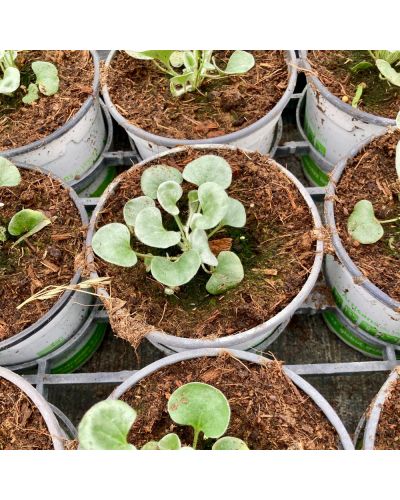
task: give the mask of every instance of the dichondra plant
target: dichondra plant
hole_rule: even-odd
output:
[[[184,385],[175,390],[168,400],[168,413],[175,424],[193,427],[193,442],[191,447],[182,447],[180,439],[176,433],[167,434],[158,441],[150,441],[143,446],[141,450],[165,450],[196,449],[201,434],[207,439],[217,439],[212,446],[212,450],[248,450],[246,443],[240,439],[228,436],[222,437],[228,428],[231,413],[229,403],[223,393],[213,386],[199,382],[193,382]],[[127,441],[128,434],[137,416],[136,411],[128,404],[119,400],[107,400],[96,404],[85,414],[78,428],[78,436],[80,448],[88,450],[134,450],[137,448]]]
[[[255,62],[253,56],[249,52],[243,51],[234,51],[224,69],[218,66],[212,50],[172,51],[174,50],[150,50],[141,52],[131,51],[125,52],[133,58],[152,61],[158,69],[170,76],[170,90],[173,96],[177,97],[182,95],[199,89],[206,80],[219,79],[231,76],[245,73],[253,67]]]
[[[26,104],[31,104],[39,98],[39,92],[47,96],[51,96],[58,92],[59,86],[59,82],[58,71],[55,65],[49,62],[43,61],[35,61],[30,65],[35,76],[35,81],[30,83],[22,100]],[[21,74],[17,64],[17,59],[18,51],[10,50],[0,50],[0,94],[11,96],[21,85]]]
[[[375,215],[374,208],[370,201],[364,199],[357,202],[352,213],[348,219],[347,226],[348,231],[352,238],[362,244],[373,244],[380,240],[384,234],[384,225],[400,221],[400,216],[386,220],[378,220]],[[400,141],[396,145],[395,165],[397,176],[400,182]],[[400,130],[400,112],[399,112],[396,119],[397,128]],[[393,240],[388,242],[392,248]]]
[[[220,294],[237,285],[243,279],[244,271],[239,257],[231,251],[221,251],[217,257],[212,252],[208,242],[209,238],[226,225],[238,228],[245,226],[246,220],[245,209],[241,202],[228,196],[226,189],[231,185],[232,173],[230,165],[221,157],[213,155],[204,155],[187,164],[182,173],[174,167],[163,165],[152,166],[146,169],[141,176],[141,188],[144,195],[128,201],[124,206],[123,213],[125,223],[110,223],[100,228],[95,234],[92,241],[93,251],[102,259],[113,264],[125,267],[136,266],[138,259],[143,260],[147,270],[151,272],[153,278],[167,287],[166,293],[173,293],[174,289],[187,283],[194,278],[201,267],[210,277],[205,287],[210,294]],[[174,249],[164,255],[154,255],[150,253],[141,253],[132,249],[130,240],[133,234],[143,245],[160,249]],[[161,209],[156,206],[155,199],[164,211],[172,218],[173,230],[164,229]],[[181,184],[184,180],[198,188],[187,192],[187,199],[183,198],[183,191]],[[182,198],[186,201],[186,221],[182,221],[181,214],[182,207],[177,204]]]
[[[29,209],[24,209],[14,214],[8,224],[8,228],[0,224],[0,244],[8,239],[9,235],[20,238],[13,244],[16,245],[41,230],[51,222],[41,211]],[[0,157],[0,187],[14,187],[20,184],[21,180],[21,176],[17,167],[4,157]],[[0,220],[2,220],[1,213],[1,209],[4,205],[0,200]]]

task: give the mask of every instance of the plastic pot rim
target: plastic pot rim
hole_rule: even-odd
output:
[[[229,347],[233,337],[237,343],[249,341],[260,336],[264,331],[276,328],[300,306],[308,296],[315,284],[321,270],[323,258],[323,240],[319,237],[322,229],[322,223],[317,208],[308,192],[296,177],[285,168],[274,160],[269,159],[290,179],[300,192],[309,208],[313,220],[314,230],[318,230],[318,236],[315,247],[315,258],[309,276],[299,292],[288,305],[267,321],[248,330],[212,340],[198,339],[193,339],[185,337],[179,337],[160,331],[151,332],[148,336],[158,344],[168,343],[168,347],[188,349],[215,347]],[[91,243],[95,230],[95,226],[97,218],[109,196],[113,194],[119,183],[122,176],[118,176],[108,187],[101,197],[92,215],[88,228],[86,245],[87,251],[87,262],[90,268],[94,261],[94,255],[91,247]],[[132,166],[131,168],[139,168],[155,160],[187,150],[188,146],[180,146],[161,153]],[[191,148],[208,151],[215,149],[241,151],[251,154],[251,151],[228,145],[200,144]],[[105,289],[99,288],[99,292],[104,298],[110,297]],[[92,272],[90,277],[97,278],[97,272]]]
[[[349,160],[353,158],[367,146],[371,142],[376,138],[386,134],[389,130],[384,130],[373,137],[368,138],[349,151],[348,156],[339,161],[330,175],[330,180],[326,189],[324,205],[324,211],[326,220],[329,230],[336,255],[340,261],[356,282],[357,285],[360,286],[376,299],[396,312],[400,312],[400,302],[396,301],[366,278],[350,257],[339,236],[335,218],[334,205],[334,198],[337,184]]]
[[[289,74],[289,78],[286,90],[280,99],[270,111],[260,119],[248,126],[234,132],[216,137],[203,139],[176,139],[155,134],[146,131],[132,124],[120,114],[113,103],[109,94],[107,82],[102,87],[102,95],[107,106],[111,114],[116,121],[121,126],[128,132],[142,139],[169,148],[177,147],[177,144],[186,146],[204,144],[224,144],[233,142],[248,136],[270,122],[281,114],[293,94],[297,79],[297,74],[296,65],[297,59],[294,50],[288,50],[285,57]],[[109,54],[105,63],[106,71],[110,66],[110,64],[117,51],[113,50]]]
[[[29,153],[42,147],[59,138],[75,126],[88,111],[99,93],[100,83],[100,60],[97,51],[91,50],[90,51],[92,58],[94,70],[94,75],[92,87],[94,92],[88,97],[74,116],[63,125],[44,138],[16,148],[0,151],[0,156],[7,158],[12,158],[16,156]]]
[[[61,296],[56,302],[39,320],[20,332],[0,342],[0,352],[17,344],[39,331],[41,327],[50,322],[65,305],[75,291],[73,290],[65,290]],[[72,188],[56,175],[46,170],[36,167],[29,167],[16,162],[12,162],[20,169],[30,170],[39,172],[59,182],[65,190],[67,190],[71,199],[74,203],[79,213],[81,220],[83,226],[88,225],[89,221],[87,213],[79,197]],[[80,281],[81,275],[81,271],[80,269],[75,272],[69,284],[70,285],[75,285]]]
[[[142,379],[164,367],[186,360],[204,357],[214,357],[226,352],[243,361],[261,364],[273,362],[262,356],[245,351],[241,351],[233,349],[209,348],[184,351],[166,357],[156,361],[139,370],[117,387],[113,391],[108,398],[114,400],[119,398],[129,389]],[[309,383],[291,370],[283,366],[283,370],[293,383],[312,399],[335,429],[344,450],[354,450],[352,441],[343,423],[327,400]]]
[[[311,66],[307,59],[307,51],[302,49],[299,53],[299,67],[304,69],[308,81],[312,83],[312,84],[325,99],[343,112],[349,115],[353,118],[369,124],[385,127],[389,126],[393,126],[396,124],[395,119],[392,119],[366,112],[353,107],[332,94],[322,83],[317,77],[313,75]]]
[[[54,450],[64,450],[63,441],[63,436],[64,434],[49,404],[39,392],[29,383],[19,375],[4,367],[0,367],[0,377],[5,379],[19,388],[27,396],[28,396],[39,411],[45,422],[52,439]]]

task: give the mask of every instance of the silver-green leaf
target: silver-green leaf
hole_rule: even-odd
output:
[[[59,86],[59,82],[58,71],[55,65],[49,62],[41,61],[34,61],[32,64],[32,69],[36,76],[36,84],[38,85],[40,92],[47,96],[51,96],[58,92]]]
[[[95,254],[102,259],[112,264],[124,267],[133,267],[137,262],[137,257],[130,245],[130,238],[131,236],[128,228],[124,224],[118,223],[110,223],[100,228],[93,237],[92,242],[92,248]]]
[[[244,274],[242,263],[239,258],[235,253],[228,251],[221,251],[218,256],[218,264],[206,285],[206,290],[211,294],[215,295],[223,293],[235,287],[243,280]]]
[[[224,226],[229,226],[239,228],[244,227],[246,223],[246,212],[243,204],[239,201],[233,198],[229,197],[228,200],[228,207],[225,215],[220,224]]]
[[[190,241],[192,248],[198,252],[200,256],[202,263],[212,266],[216,266],[219,264],[217,259],[210,249],[207,235],[205,231],[201,229],[194,229],[190,235]]]
[[[204,155],[188,163],[185,167],[182,173],[183,178],[187,181],[198,186],[199,186],[207,182],[214,182],[224,189],[226,189],[230,186],[232,179],[232,171],[230,166],[224,158],[214,155]]]
[[[17,186],[21,181],[21,176],[19,171],[17,167],[11,162],[5,158],[0,156],[0,187],[10,187]]]
[[[151,273],[156,280],[165,285],[173,288],[183,285],[190,281],[196,274],[201,264],[201,260],[197,251],[192,249],[184,253],[176,260],[172,261],[165,257],[155,256],[151,262]]]
[[[0,94],[10,94],[19,88],[20,84],[20,73],[18,69],[14,67],[9,67],[5,69],[3,77],[0,81]]]
[[[200,214],[194,214],[197,216],[192,218],[192,228],[204,229],[204,230],[213,228],[218,225],[227,213],[228,205],[228,195],[221,186],[213,182],[207,182],[199,186],[198,195],[202,213]]]
[[[371,202],[367,200],[362,200],[357,202],[348,220],[347,227],[349,234],[357,241],[363,244],[371,244],[375,243],[382,238],[384,231],[380,222],[376,219],[373,206]]]
[[[136,217],[135,226],[135,235],[140,241],[146,245],[157,248],[167,248],[176,245],[180,242],[181,236],[180,232],[166,230],[163,226],[161,211],[156,207],[149,207],[141,210]]]
[[[254,66],[255,62],[253,55],[249,52],[238,50],[239,51],[234,51],[229,60],[224,72],[228,74],[242,74],[248,71]]]
[[[91,407],[84,415],[79,425],[78,430],[79,448],[85,450],[133,450],[136,448],[126,440],[131,427],[136,419],[136,411],[123,401],[115,400],[106,400],[98,403]]]
[[[141,196],[130,200],[126,203],[123,209],[123,214],[125,222],[129,228],[134,229],[136,221],[136,218],[138,214],[142,209],[155,206],[155,202],[152,198],[145,196]]]
[[[182,197],[183,191],[181,185],[174,181],[166,181],[159,185],[157,192],[157,197],[158,201],[164,210],[169,213],[173,215],[179,215],[179,209],[176,204],[178,200]]]
[[[158,442],[158,446],[160,450],[180,450],[181,448],[181,442],[177,434],[173,433],[171,433],[166,435]]]
[[[38,226],[41,222],[49,220],[41,211],[29,209],[23,209],[15,214],[11,219],[8,226],[8,231],[11,235],[15,236],[19,236],[30,231]]]
[[[157,196],[158,187],[164,182],[169,181],[174,181],[179,184],[183,183],[182,182],[182,174],[176,168],[165,165],[157,165],[145,169],[141,177],[141,188],[144,194],[149,197],[155,200]]]
[[[39,97],[39,90],[37,85],[33,83],[30,83],[28,87],[28,91],[26,95],[22,98],[22,101],[26,104],[31,104],[36,101]]]
[[[400,86],[400,72],[398,72],[386,61],[382,59],[377,59],[376,64],[381,74],[391,83],[396,86]]]
[[[235,437],[232,437],[226,436],[217,440],[214,444],[212,448],[212,450],[247,450],[249,449],[246,443],[240,439]]]

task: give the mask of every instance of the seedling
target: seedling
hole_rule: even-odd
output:
[[[384,224],[394,223],[400,220],[400,216],[386,220],[378,220],[375,216],[373,205],[370,201],[364,199],[357,202],[348,220],[347,227],[349,234],[357,241],[362,244],[373,244],[380,240],[384,234]],[[396,147],[395,166],[398,178],[400,182],[400,140]],[[396,119],[397,128],[400,130],[400,112],[399,112]],[[389,244],[392,248],[392,241],[389,241]]]
[[[141,52],[131,51],[125,51],[128,55],[136,59],[147,60],[151,60],[159,70],[167,74],[171,77],[170,82],[170,90],[173,96],[177,97],[189,92],[195,91],[199,89],[205,81],[224,78],[245,73],[251,69],[255,64],[254,57],[249,52],[243,51],[234,51],[229,59],[225,69],[220,68],[217,64],[212,50],[175,51],[171,50],[149,50]]]
[[[161,440],[148,442],[140,449],[145,450],[167,450],[196,449],[201,433],[205,439],[217,439],[211,448],[215,450],[247,450],[248,448],[245,442],[238,438],[226,436],[221,438],[228,428],[231,413],[229,402],[221,391],[210,385],[199,382],[193,382],[184,385],[175,390],[168,401],[168,412],[171,418],[176,424],[192,427],[194,435],[192,447],[182,447],[180,439],[177,434],[171,433],[164,436]],[[79,448],[89,450],[134,450],[137,448],[128,442],[127,438],[130,430],[137,417],[136,411],[128,404],[118,400],[107,400],[96,404],[85,414],[78,428]]]
[[[36,233],[52,222],[40,211],[29,209],[24,209],[14,214],[8,223],[8,227],[0,225],[0,243],[5,242],[8,238],[8,234],[12,236],[19,236],[20,238],[15,241],[14,246]],[[21,181],[21,177],[18,168],[5,158],[0,157],[0,187],[13,187],[19,185]],[[0,208],[4,206],[4,204],[0,202]]]
[[[36,80],[28,84],[27,92],[22,99],[23,103],[27,104],[31,104],[39,98],[39,92],[47,96],[51,96],[58,92],[59,86],[59,81],[58,72],[56,66],[49,62],[39,61],[35,61],[30,65],[35,76]],[[9,96],[19,89],[21,85],[21,75],[20,70],[17,65],[17,59],[18,51],[10,50],[0,50],[0,93]]]
[[[93,237],[92,246],[94,253],[107,262],[124,267],[134,267],[140,258],[153,278],[167,287],[166,293],[171,294],[176,289],[192,280],[200,269],[211,275],[205,287],[210,294],[220,294],[238,285],[244,277],[244,271],[239,257],[231,251],[221,251],[217,257],[211,251],[207,240],[225,226],[240,228],[246,224],[246,215],[244,206],[237,200],[228,196],[225,190],[231,185],[232,171],[230,165],[221,157],[213,155],[204,155],[186,165],[182,173],[174,167],[163,165],[149,167],[143,173],[141,179],[141,188],[144,195],[128,201],[122,210],[126,226],[121,223],[111,223],[100,228]],[[141,253],[131,248],[131,238],[132,234],[146,246],[161,249],[173,248],[169,254],[157,255],[150,253]],[[182,180],[184,180],[198,187],[187,193],[187,214],[185,223],[180,216],[182,208],[176,203],[183,198]],[[170,216],[170,222],[176,230],[168,230],[164,227],[160,207]],[[160,208],[156,207],[155,199],[159,204]]]

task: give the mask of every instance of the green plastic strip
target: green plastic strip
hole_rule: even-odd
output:
[[[83,347],[72,355],[69,359],[65,359],[58,365],[51,368],[51,373],[56,374],[72,373],[85,363],[94,353],[100,345],[104,337],[107,326],[107,323],[100,323],[94,328],[93,333]]]
[[[94,191],[90,193],[90,197],[98,197],[102,195],[105,190],[114,178],[116,177],[117,173],[116,167],[112,166],[107,169],[107,171],[106,176],[102,182],[95,191]]]
[[[304,171],[308,178],[317,186],[322,187],[326,186],[329,182],[329,178],[327,174],[321,169],[318,166],[311,158],[308,154],[303,156],[301,156],[301,160]]]

